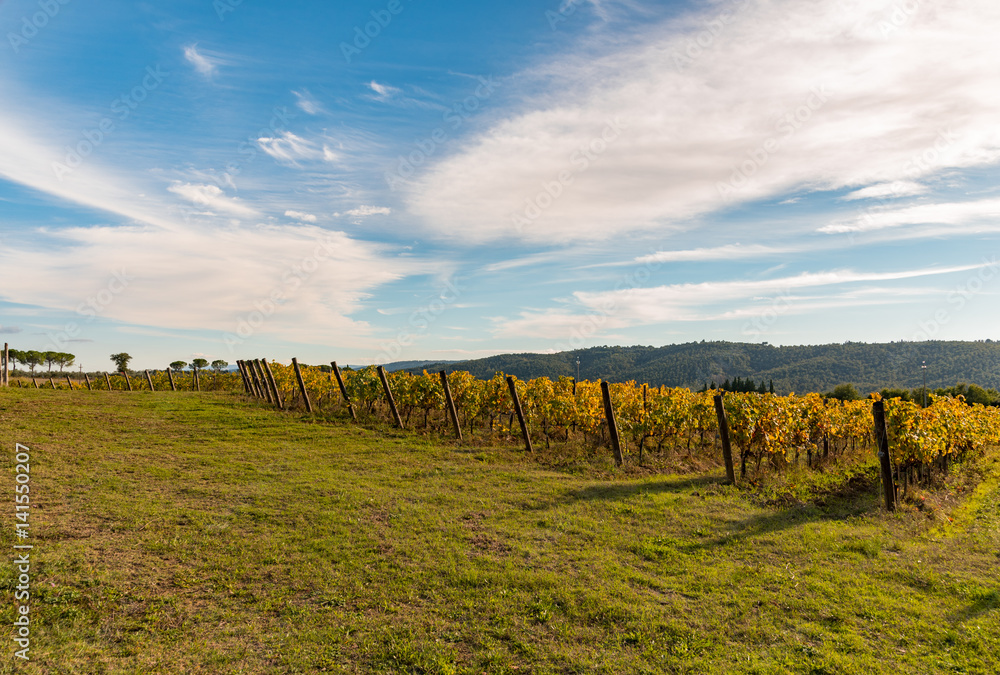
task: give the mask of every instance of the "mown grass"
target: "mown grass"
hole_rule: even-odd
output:
[[[413,434],[321,422],[220,394],[0,390],[0,430],[8,476],[2,544],[12,556],[14,442],[32,447],[32,661],[16,664],[9,637],[0,672],[59,673],[994,673],[1000,663],[1000,595],[996,572],[1000,539],[1000,488],[995,458],[980,466],[977,483],[957,481],[936,509],[908,503],[895,515],[880,511],[877,492],[829,490],[822,500],[770,500],[721,484],[722,473],[635,476],[598,466],[546,467],[512,449],[461,446]],[[14,576],[4,565],[1,621],[12,636]]]

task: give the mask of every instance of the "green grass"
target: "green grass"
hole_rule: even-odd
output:
[[[2,543],[12,558],[14,442],[31,446],[32,542],[32,661],[14,663],[14,642],[6,638],[0,672],[60,673],[995,673],[1000,663],[1000,490],[996,463],[981,465],[978,487],[957,481],[934,509],[905,504],[896,515],[880,511],[876,492],[830,493],[822,499],[774,501],[721,484],[722,473],[640,476],[608,469],[599,462],[553,469],[508,448],[471,447],[387,429],[366,429],[281,413],[223,394],[15,391],[0,389],[0,430],[7,472]],[[12,636],[14,576],[4,564],[1,620]]]

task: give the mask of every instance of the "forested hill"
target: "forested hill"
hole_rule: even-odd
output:
[[[926,360],[927,388],[948,387],[960,382],[977,384],[987,388],[1000,389],[1000,341],[962,342],[931,341],[880,344],[856,343],[778,347],[765,344],[705,342],[663,346],[599,347],[552,354],[508,354],[462,362],[425,366],[428,371],[468,370],[481,379],[491,378],[497,370],[524,379],[545,376],[552,378],[576,375],[576,358],[580,358],[580,378],[646,382],[656,385],[699,387],[739,377],[773,382],[776,393],[828,391],[840,384],[853,383],[861,393],[895,387],[911,389],[922,386],[921,363]]]

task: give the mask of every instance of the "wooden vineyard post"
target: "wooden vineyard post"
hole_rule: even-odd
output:
[[[249,395],[251,392],[250,387],[247,378],[247,374],[244,367],[244,363],[242,360],[238,360],[236,363],[241,376],[242,381],[244,385],[245,391]]]
[[[37,382],[34,377],[33,379],[32,377],[32,381],[36,389],[39,389],[39,387]]]
[[[391,391],[385,371],[383,366],[378,366],[376,371],[381,382],[395,422],[398,428],[403,429],[404,425],[397,408]]]
[[[193,389],[200,393],[200,386],[199,369],[195,366],[193,374]]]
[[[56,388],[54,381],[52,377],[49,377],[49,381],[52,389],[55,390]]]
[[[356,412],[351,402],[341,373],[335,361],[331,363],[333,372],[335,376],[342,395],[350,413],[352,420],[356,422],[357,418]]]
[[[88,390],[93,390],[91,382],[89,378],[89,374],[85,373],[84,374],[85,380]]]
[[[518,419],[525,444],[525,448],[528,453],[533,453],[533,450],[530,437],[529,432],[517,392],[516,386],[513,376],[507,376],[506,380],[511,394],[515,412]]]
[[[254,359],[252,363],[255,370],[261,383],[263,398],[269,403],[276,406],[276,402],[272,396],[271,389],[260,359]]]
[[[609,433],[614,454],[615,460],[617,466],[622,466],[624,460],[621,448],[619,435],[615,416],[610,394],[609,382],[602,381],[601,386],[607,423],[609,428]]]
[[[73,391],[74,389],[72,382],[69,375],[66,375],[67,382],[69,387],[70,391]]]
[[[252,361],[246,361],[245,364],[252,387],[253,395],[258,398],[263,398],[263,393],[261,389],[261,384],[255,368]]]
[[[728,423],[723,402],[723,394],[714,395],[714,400],[718,421],[719,430],[728,482],[735,485],[736,481],[735,477],[729,432]]]
[[[255,365],[259,373],[267,400],[273,405],[277,406],[277,400],[274,395],[264,367],[264,361],[261,359],[255,359]]]
[[[873,414],[876,436],[879,448],[878,456],[880,461],[881,475],[884,492],[886,509],[891,512],[895,510],[895,495],[896,489],[892,473],[892,467],[885,419],[884,400],[879,400],[873,403]]]
[[[128,391],[133,391],[133,389],[129,378],[127,372],[123,370],[121,373],[123,376],[126,382]]]
[[[240,360],[237,363],[244,381],[244,385],[246,389],[247,394],[251,396],[255,396],[253,385],[247,365],[245,361]]]
[[[4,343],[4,347],[2,357],[3,362],[2,375],[0,378],[0,383],[3,386],[9,386],[9,343]]]
[[[447,405],[453,424],[456,436],[461,444],[463,438],[456,409],[448,381],[446,372],[443,369],[440,374],[444,390]]]
[[[177,391],[175,382],[172,374],[172,370],[169,366],[166,370],[172,391]]]
[[[106,371],[104,373],[109,391],[111,391],[112,387],[109,375]]]
[[[299,365],[296,358],[292,358],[292,362],[299,387],[307,410],[310,414],[313,412],[312,407],[301,372]]]
[[[265,359],[262,359],[262,364],[265,370],[268,382],[270,386],[277,406],[279,410],[283,410],[283,402],[270,366]]]
[[[577,382],[576,377],[572,378],[572,394],[575,400],[577,393]],[[573,433],[576,433],[577,423],[574,414],[574,420],[572,423],[572,429]]]
[[[148,370],[145,370],[145,372],[146,378],[150,388],[150,391],[155,391],[155,390],[151,376]]]

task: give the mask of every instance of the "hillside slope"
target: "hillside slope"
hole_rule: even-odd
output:
[[[946,387],[961,382],[975,383],[988,388],[1000,388],[1000,342],[932,342],[859,343],[795,346],[722,342],[702,342],[663,346],[601,347],[550,354],[508,354],[456,363],[427,365],[426,370],[467,370],[481,378],[489,378],[499,371],[525,379],[541,376],[553,378],[576,375],[576,359],[580,359],[580,378],[619,381],[635,380],[656,385],[700,387],[713,381],[719,383],[737,377],[773,381],[777,393],[827,391],[839,384],[852,383],[863,392],[890,387],[917,388],[922,385],[921,363],[925,362],[928,388]]]

